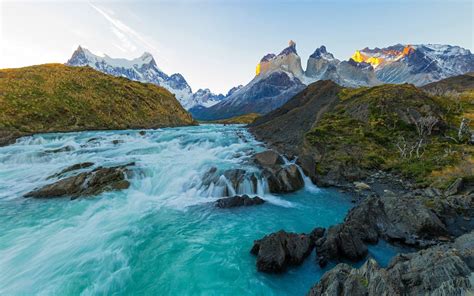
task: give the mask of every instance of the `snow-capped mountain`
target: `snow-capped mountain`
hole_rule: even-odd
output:
[[[474,55],[468,50],[457,46],[428,44],[424,45],[396,45],[385,48],[365,49],[357,50],[351,58],[346,61],[340,61],[323,46],[317,48],[307,61],[307,66],[304,72],[301,66],[301,59],[297,54],[295,42],[290,41],[289,46],[277,55],[272,53],[265,55],[258,63],[256,69],[256,76],[246,85],[219,103],[209,108],[199,107],[190,109],[191,113],[198,119],[219,119],[254,112],[263,114],[279,107],[307,85],[318,80],[331,80],[343,86],[349,87],[372,86],[384,83],[412,83],[418,86],[449,77],[474,71]]]
[[[453,76],[463,74],[474,70],[474,55],[468,50],[457,46],[433,44],[407,45],[399,44],[384,48],[375,48],[373,49],[365,48],[356,52],[351,58],[358,62],[366,62],[372,65],[377,79],[385,83],[412,83],[419,86]]]
[[[259,113],[263,114],[279,107],[289,99],[305,87],[301,80],[305,77],[301,65],[301,60],[296,51],[296,44],[291,40],[289,46],[282,51],[279,55],[272,54],[268,54],[261,59],[256,69],[256,76],[245,86],[230,90],[226,99],[213,106],[208,108],[196,107],[189,110],[196,119],[205,120],[211,120],[227,118],[249,113]]]
[[[130,60],[117,58],[112,58],[106,55],[102,56],[95,55],[80,45],[66,64],[72,66],[89,66],[97,70],[111,75],[123,77],[141,82],[152,83],[163,87],[173,93],[184,108],[187,109],[200,105],[209,107],[217,103],[225,97],[224,95],[216,95],[211,93],[209,89],[203,90],[199,90],[193,94],[191,88],[188,84],[183,76],[179,73],[169,76],[158,68],[155,60],[151,54],[146,52],[138,58]]]
[[[315,50],[315,52],[309,57],[305,73],[306,79],[303,81],[312,82],[319,80],[331,80],[343,86],[352,87],[375,85],[379,83],[376,78],[373,67],[369,64],[364,62],[357,62],[352,59],[348,61],[341,61],[335,58],[333,54],[327,52],[326,47],[323,45]]]

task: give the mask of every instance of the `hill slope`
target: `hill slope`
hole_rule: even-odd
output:
[[[454,178],[472,175],[474,166],[472,145],[467,144],[470,136],[469,132],[458,135],[459,128],[462,118],[470,117],[472,107],[465,101],[460,101],[464,108],[451,108],[455,103],[451,97],[430,95],[412,85],[385,85],[368,88],[349,89],[337,87],[326,81],[314,83],[280,108],[257,120],[251,127],[252,132],[260,139],[266,141],[283,152],[299,156],[305,171],[321,184],[336,185],[363,179],[372,171],[381,170],[397,173],[422,185],[433,185],[443,189]]]
[[[151,84],[145,84],[104,74],[88,67],[72,67],[59,64],[48,64],[15,69],[0,69],[0,130],[4,135],[8,133],[22,134],[44,132],[108,129],[153,128],[169,126],[191,125],[195,123],[190,114],[186,112],[175,98],[169,91]]]
[[[258,139],[261,139],[274,146],[279,150],[289,155],[293,155],[297,154],[300,146],[302,145],[305,133],[310,130],[319,119],[323,113],[332,108],[339,100],[337,95],[342,88],[335,83],[329,80],[315,82],[307,87],[307,88],[296,95],[289,101],[281,107],[259,118],[248,126]]]

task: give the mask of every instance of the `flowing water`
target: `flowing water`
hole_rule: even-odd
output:
[[[193,127],[148,130],[144,136],[135,131],[108,131],[37,135],[20,139],[15,145],[0,147],[0,295],[131,295],[304,295],[327,269],[323,270],[316,265],[314,252],[302,266],[296,267],[281,275],[268,275],[256,271],[255,258],[249,252],[255,239],[281,229],[297,232],[308,232],[317,226],[326,227],[341,221],[352,205],[347,198],[335,191],[319,189],[307,182],[305,188],[295,193],[278,196],[269,194],[265,181],[260,179],[257,187],[249,185],[233,189],[238,193],[258,194],[269,202],[260,206],[231,209],[216,209],[212,203],[222,192],[223,183],[205,187],[201,181],[211,167],[216,167],[220,170],[239,168],[258,173],[258,169],[249,162],[251,154],[265,149],[244,128],[237,126],[205,125]],[[73,200],[62,198],[48,200],[23,198],[24,194],[39,186],[50,183],[48,177],[71,165],[86,161],[105,166],[135,162],[130,188],[123,191],[104,193],[98,196]],[[371,247],[371,254],[384,265],[397,250],[387,245]]]

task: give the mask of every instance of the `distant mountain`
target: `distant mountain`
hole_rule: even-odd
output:
[[[348,61],[341,61],[335,58],[331,53],[327,52],[326,47],[323,45],[315,50],[315,51],[308,59],[305,73],[306,77],[305,81],[313,82],[320,80],[331,80],[341,85],[349,87],[369,86],[378,84],[380,83],[375,76],[374,69],[371,65],[365,62],[357,62],[352,59]]]
[[[44,132],[142,128],[154,128],[172,126],[192,125],[196,123],[191,116],[168,90],[154,85],[148,85],[127,79],[111,76],[87,67],[73,67],[60,64],[47,64],[22,68],[0,70],[0,100],[2,106],[0,110],[0,144],[2,134],[13,134],[17,136],[24,134]]]
[[[208,108],[200,106],[193,108],[189,110],[196,119],[205,120],[214,120],[223,119],[250,113],[255,113],[264,114],[279,107],[305,87],[305,84],[300,80],[304,78],[304,73],[301,66],[301,61],[296,51],[296,44],[291,40],[289,46],[282,51],[279,55],[269,54],[262,58],[256,69],[256,76],[245,86],[230,91],[227,98],[219,103]]]
[[[351,59],[357,62],[366,62],[374,67],[374,72],[378,80],[385,83],[411,83],[420,86],[446,78],[474,71],[474,55],[468,50],[457,46],[433,44],[407,45],[398,44],[384,48],[376,48],[372,49],[366,48],[355,52]]]
[[[220,119],[254,112],[264,114],[279,107],[310,83],[320,80],[331,80],[342,86],[349,87],[372,86],[388,83],[411,83],[419,86],[449,77],[474,71],[474,55],[468,50],[457,46],[428,44],[424,45],[396,45],[385,48],[378,48],[357,50],[348,61],[340,61],[323,46],[317,48],[308,60],[306,70],[302,70],[301,59],[297,54],[295,42],[290,41],[289,46],[282,51],[278,55],[271,53],[264,56],[256,66],[256,76],[245,86],[221,102],[208,108],[200,106],[189,110],[197,119],[211,120]]]
[[[225,97],[224,95],[216,95],[211,93],[209,89],[199,90],[193,94],[191,88],[188,84],[183,76],[179,73],[169,76],[159,69],[153,56],[149,53],[145,53],[138,58],[130,60],[117,58],[112,58],[106,55],[102,57],[95,55],[83,47],[79,46],[65,65],[76,66],[89,66],[99,71],[115,76],[124,77],[141,82],[152,83],[165,88],[174,94],[185,110],[195,106],[201,106],[209,107],[217,103]]]

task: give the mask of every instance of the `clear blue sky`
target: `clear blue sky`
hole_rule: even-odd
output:
[[[287,45],[289,39],[295,40],[305,68],[307,58],[316,48],[323,44],[340,59],[346,59],[357,49],[367,47],[382,47],[399,43],[437,43],[457,45],[473,50],[474,14],[473,1],[429,1],[425,0],[399,1],[237,1],[131,1],[79,1],[70,2],[58,1],[0,1],[1,48],[0,57],[0,68],[15,67],[51,62],[65,62],[79,44],[96,53],[105,53],[113,57],[133,58],[145,51],[152,52],[160,68],[169,74],[181,72],[194,90],[207,87],[216,92],[225,92],[232,86],[246,83],[253,78],[256,64],[263,55],[270,52],[277,53]]]

